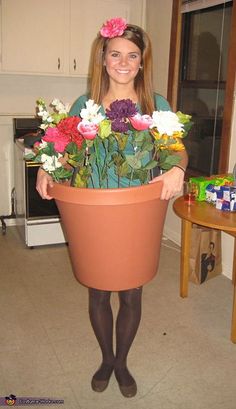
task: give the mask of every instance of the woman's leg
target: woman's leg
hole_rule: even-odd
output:
[[[127,366],[127,357],[130,349],[138,329],[141,317],[142,287],[119,292],[120,307],[116,323],[116,348],[115,371],[115,375],[123,395],[127,397],[131,397],[135,395],[137,391],[136,382],[129,372]]]
[[[92,388],[96,391],[101,392],[106,389],[111,375],[113,370],[114,359],[113,344],[113,316],[111,307],[110,303],[111,291],[106,291],[89,288],[89,313],[91,324],[99,344],[102,354],[102,363],[99,369],[94,375],[92,379]]]

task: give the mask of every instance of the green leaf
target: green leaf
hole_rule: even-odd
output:
[[[126,155],[126,160],[129,165],[132,169],[140,169],[142,167],[142,163],[140,159],[135,155]]]
[[[83,166],[85,167],[75,169],[72,179],[72,186],[77,187],[87,187],[88,185],[88,181],[91,175],[91,169],[88,167],[87,167]]]
[[[51,116],[53,120],[53,124],[57,124],[63,119],[67,117],[68,116],[64,113],[65,114],[60,114],[55,112],[51,114]]]
[[[154,160],[150,160],[144,167],[143,169],[148,170],[150,170],[156,167],[158,163],[158,162]]]
[[[62,179],[70,179],[72,175],[72,171],[64,168],[63,167],[56,169],[53,173],[53,178],[57,181],[61,180]]]
[[[147,170],[142,169],[138,170],[135,170],[132,176],[132,180],[138,180],[142,183],[140,184],[146,184],[148,182],[149,178],[149,171]]]
[[[118,145],[119,149],[122,151],[124,150],[127,144],[128,138],[128,134],[125,134],[115,133],[116,138]]]
[[[121,177],[127,177],[127,176],[129,173],[130,172],[128,163],[125,160],[121,165],[116,168],[116,173]]]
[[[36,155],[32,153],[29,153],[25,155],[24,158],[26,160],[35,160],[36,159]]]
[[[48,142],[46,147],[40,150],[41,155],[43,153],[49,156],[55,156],[53,155],[57,156],[57,153],[54,148],[54,143]]]
[[[160,167],[165,170],[169,170],[170,169],[175,165],[179,163],[180,159],[181,158],[177,155],[173,155],[167,154],[165,158],[160,155]]]
[[[77,154],[79,150],[77,144],[75,142],[71,142],[67,145],[66,149],[67,153],[72,154],[70,155],[74,155]]]

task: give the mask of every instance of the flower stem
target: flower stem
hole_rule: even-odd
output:
[[[101,161],[100,150],[98,145],[98,141],[96,138],[94,141],[95,154],[96,158],[96,162],[98,171],[99,181],[99,186],[100,188],[102,187],[102,183],[101,166]]]

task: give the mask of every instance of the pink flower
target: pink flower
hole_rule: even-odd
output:
[[[138,113],[135,116],[129,117],[129,120],[134,129],[139,130],[137,131],[142,131],[148,129],[149,127],[152,123],[152,118],[148,115],[142,115]]]
[[[98,130],[98,125],[92,123],[88,123],[80,122],[78,126],[78,130],[80,133],[84,138],[85,139],[92,140],[96,137]]]
[[[70,141],[70,137],[59,132],[58,128],[56,127],[48,127],[45,134],[42,139],[42,141],[54,143],[54,147],[55,151],[60,153],[64,152],[66,146],[69,142]]]
[[[104,37],[109,38],[113,38],[122,35],[127,26],[126,20],[125,19],[116,17],[106,21],[100,30],[100,34]]]

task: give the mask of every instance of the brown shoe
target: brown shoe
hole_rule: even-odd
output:
[[[132,376],[129,372],[127,367],[123,367],[125,368],[117,368],[114,370],[116,379],[118,383],[119,387],[120,390],[123,396],[127,398],[130,398],[135,396],[137,392],[137,386],[136,382]]]
[[[109,383],[109,380],[97,380],[94,378],[92,378],[91,385],[92,389],[97,392],[103,392],[107,387]]]
[[[119,388],[121,392],[124,397],[129,398],[134,397],[137,393],[137,385],[135,381],[134,382],[134,383],[128,386],[123,386],[119,384],[118,383],[119,387]]]
[[[113,365],[110,365],[102,363],[99,369],[97,370],[92,379],[91,384],[92,389],[97,392],[103,392],[107,387],[109,383],[109,381],[113,371]]]

